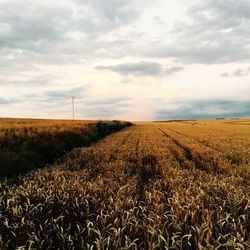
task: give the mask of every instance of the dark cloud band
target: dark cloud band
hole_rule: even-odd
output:
[[[184,69],[183,67],[179,67],[175,66],[175,67],[164,68],[161,64],[155,62],[141,61],[143,62],[133,63],[128,63],[120,64],[113,66],[100,66],[96,67],[96,69],[103,70],[110,70],[118,73],[125,76],[128,75],[133,75],[137,76],[150,75],[155,76],[165,74],[172,74],[179,71]]]

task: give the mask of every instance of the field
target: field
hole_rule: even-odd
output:
[[[117,121],[85,121],[59,120],[25,119],[0,119],[0,177],[11,177],[38,168],[43,167],[47,164],[51,163],[64,155],[75,147],[87,146],[113,132],[124,128],[128,124]]]
[[[108,136],[96,144],[89,147],[73,149],[62,162],[43,169],[32,171],[23,177],[15,184],[9,184],[7,179],[0,182],[0,248],[7,249],[166,249],[250,249],[250,120],[226,120],[224,121],[187,121],[156,123],[140,123]]]

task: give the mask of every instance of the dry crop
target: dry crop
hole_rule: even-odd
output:
[[[71,150],[75,147],[86,146],[113,132],[121,129],[130,124],[118,121],[87,121],[53,120],[42,120],[20,119],[0,119],[0,177],[11,176],[26,172],[30,170],[45,166],[47,164],[52,162]]]
[[[87,148],[74,149],[63,162],[41,170],[31,172],[22,178],[18,184],[10,186],[6,181],[1,181],[0,212],[0,246],[4,249],[165,249],[250,249],[250,122],[245,119],[235,121],[199,121],[138,124],[107,137],[97,144]]]

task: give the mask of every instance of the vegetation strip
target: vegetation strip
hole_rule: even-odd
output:
[[[10,128],[6,125],[0,129],[0,177],[12,177],[31,170],[43,167],[61,157],[66,153],[76,147],[88,146],[92,143],[95,142],[113,132],[118,131],[126,127],[131,125],[131,123],[116,121],[100,121],[93,123],[74,121],[66,123],[65,121],[53,122],[40,121],[38,125],[31,120],[29,121],[23,121],[24,125],[20,125],[15,127]]]

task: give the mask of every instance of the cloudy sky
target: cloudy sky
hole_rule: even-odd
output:
[[[250,117],[250,0],[244,0],[108,0],[62,0],[58,1],[40,0],[0,0],[0,117],[71,118],[71,95],[76,96],[76,118],[81,119],[114,119],[137,120],[155,120],[193,118],[203,119],[221,116]]]

